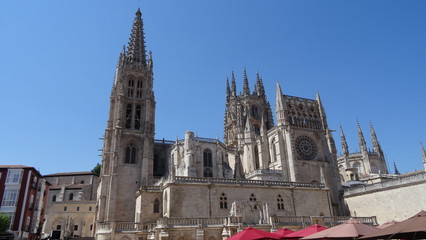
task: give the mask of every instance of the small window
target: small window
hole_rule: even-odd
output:
[[[61,230],[61,225],[57,225],[56,228],[56,230]]]
[[[252,201],[256,201],[256,198],[254,194],[252,193],[250,196],[249,200]]]
[[[227,209],[227,197],[225,193],[222,193],[220,196],[220,208],[223,209]]]
[[[79,211],[80,209],[80,207],[78,207],[77,206],[76,211]]]
[[[213,177],[213,170],[212,155],[212,151],[209,149],[205,149],[203,153],[204,172],[204,177]]]
[[[157,199],[155,199],[153,209],[153,213],[159,213],[160,211],[160,201]]]
[[[78,229],[78,225],[74,225],[74,231],[77,231]]]
[[[92,211],[92,207],[89,207],[89,211]]]
[[[74,197],[73,193],[70,193],[69,198],[70,201],[72,201]]]
[[[136,157],[137,151],[136,147],[132,144],[131,144],[126,148],[125,163],[135,164],[136,162]]]
[[[64,211],[67,211],[67,206],[65,206],[64,209]]]
[[[53,195],[52,200],[52,202],[56,202],[56,195]]]
[[[80,184],[84,184],[85,183],[83,179],[82,181],[81,179]]]
[[[91,223],[90,228],[90,230],[93,230],[93,225]]]
[[[278,195],[277,200],[277,209],[280,210],[284,210],[284,203],[283,199],[281,195]]]

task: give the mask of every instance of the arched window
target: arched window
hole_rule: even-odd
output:
[[[260,166],[259,161],[259,153],[257,145],[254,147],[254,157],[255,165],[256,169],[259,169]]]
[[[220,196],[220,208],[223,209],[227,209],[227,198],[226,194],[222,193]]]
[[[272,162],[275,162],[277,160],[276,155],[276,145],[275,138],[273,138],[271,143],[272,147],[272,152],[271,156],[272,154],[271,158]]]
[[[213,168],[212,157],[212,151],[209,149],[205,149],[203,153],[204,172],[204,177],[213,177],[213,171],[212,166]]]
[[[135,115],[135,129],[140,129],[140,125],[141,111],[141,106],[139,105],[136,106]]]
[[[52,200],[52,202],[56,202],[56,195],[53,195]]]
[[[128,92],[127,96],[129,97],[133,97],[134,91],[134,81],[133,79],[129,79],[128,82]]]
[[[141,97],[142,99],[142,80],[138,80],[137,82],[136,91],[136,97],[140,99]]]
[[[131,128],[132,118],[132,104],[127,104],[126,111],[126,117],[125,128]]]
[[[257,106],[253,105],[251,107],[251,113],[252,117],[257,118],[258,118],[259,114],[258,115],[258,110]]]
[[[136,147],[132,144],[130,144],[126,149],[125,159],[125,163],[134,164],[136,163],[136,159],[137,151]]]
[[[257,200],[254,194],[252,193],[250,196],[249,200],[252,202],[256,201]],[[254,207],[254,209],[258,209],[257,204],[255,204]]]
[[[74,197],[73,193],[70,193],[69,198],[70,201],[73,200],[73,196]]]
[[[160,211],[160,202],[158,198],[157,197],[154,201],[153,209],[153,213],[159,213]]]
[[[284,210],[284,201],[281,195],[278,195],[277,200],[277,209],[280,210]]]

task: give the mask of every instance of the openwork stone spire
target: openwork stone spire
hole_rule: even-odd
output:
[[[234,71],[232,71],[231,87],[231,96],[235,97],[236,95],[236,83],[234,73]]]
[[[382,156],[383,156],[383,152],[381,148],[380,144],[377,137],[373,126],[371,122],[370,123],[370,129],[372,141],[372,144],[374,152],[375,152],[381,155]]]
[[[423,163],[425,167],[425,171],[426,169],[426,151],[421,141],[420,145],[421,143],[422,158]]]
[[[146,66],[146,59],[145,42],[144,37],[142,15],[140,9],[138,8],[133,24],[128,46],[128,52],[127,56],[129,61],[132,62],[139,62]]]
[[[256,85],[255,90],[256,88],[256,94],[257,92],[258,96],[262,97],[266,97],[263,83],[262,78],[260,76],[258,72],[257,71],[256,81]]]
[[[349,154],[348,146],[347,143],[344,133],[342,126],[341,124],[340,126],[341,139],[341,143],[342,151],[343,155],[348,156]]]
[[[228,103],[230,99],[231,92],[228,78],[227,77],[226,84],[226,102]]]
[[[243,93],[244,96],[249,96],[250,94],[250,90],[249,86],[248,79],[245,67],[244,70],[244,78]]]
[[[396,175],[400,175],[400,173],[397,168],[395,161],[394,164],[394,174]]]
[[[365,139],[359,123],[357,120],[358,131],[359,145],[362,153],[363,152],[367,152],[367,147]]]

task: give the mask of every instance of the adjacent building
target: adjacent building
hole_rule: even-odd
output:
[[[49,191],[50,185],[40,174],[35,168],[22,165],[0,165],[0,212],[3,212],[11,218],[9,230],[15,235],[15,239],[27,239],[32,240],[40,237],[45,216],[47,197]]]
[[[43,232],[45,237],[49,236],[55,239],[62,239],[72,237],[93,237],[96,206],[96,193],[98,185],[98,176],[92,172],[68,172],[64,173],[57,173],[42,176],[52,185],[48,196],[47,205],[46,220],[43,228]]]

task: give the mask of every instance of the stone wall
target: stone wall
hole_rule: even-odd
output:
[[[356,216],[368,216],[375,215],[379,224],[393,220],[399,221],[405,219],[414,215],[422,210],[426,210],[426,172],[420,172],[418,173],[402,176],[400,178],[384,182],[357,187],[352,188],[345,190],[344,198],[351,215]]]

